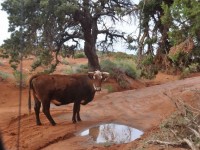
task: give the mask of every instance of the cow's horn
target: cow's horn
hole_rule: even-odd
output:
[[[107,72],[102,72],[103,75],[109,76],[110,74]]]
[[[88,72],[88,74],[93,75],[95,73],[93,72]]]

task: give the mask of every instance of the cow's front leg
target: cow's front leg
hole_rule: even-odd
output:
[[[47,118],[54,127],[56,124],[51,115],[50,114],[50,110],[49,112],[50,106],[50,101],[45,101],[47,102],[43,103],[43,113],[45,114]]]
[[[74,102],[73,110],[73,114],[72,119],[73,123],[76,123],[77,122],[76,117],[77,113],[78,115],[78,110],[80,110],[80,102]],[[79,115],[79,117],[80,117],[80,116]],[[79,120],[78,119],[78,121],[79,121]]]

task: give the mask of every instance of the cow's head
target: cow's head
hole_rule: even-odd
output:
[[[102,72],[98,70],[93,72],[88,72],[88,76],[92,79],[93,83],[93,88],[94,86],[95,91],[101,91],[101,85],[102,81],[104,81],[109,77],[109,73],[107,72]]]

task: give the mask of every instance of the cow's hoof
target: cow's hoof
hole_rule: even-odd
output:
[[[79,119],[77,120],[80,122],[83,120]]]
[[[41,126],[43,124],[40,122],[36,124],[39,126]]]
[[[73,120],[73,123],[76,124],[76,122],[77,121]]]
[[[56,124],[54,121],[52,124],[51,122],[52,126],[53,126],[57,125]]]

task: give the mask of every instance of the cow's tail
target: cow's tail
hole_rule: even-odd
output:
[[[33,90],[33,86],[32,81],[33,79],[39,76],[40,75],[36,75],[32,76],[29,80],[29,91],[28,102],[29,116],[31,113],[31,90]]]

